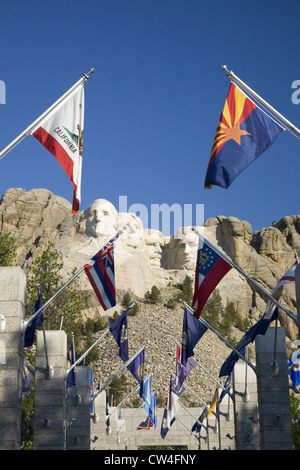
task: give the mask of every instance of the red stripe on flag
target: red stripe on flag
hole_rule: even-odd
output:
[[[112,295],[115,297],[115,288],[109,277],[107,273],[107,271],[102,259],[98,259],[97,262],[98,265],[103,275],[105,281]]]
[[[101,305],[104,310],[107,310],[107,308],[103,301],[102,296],[101,296],[97,286],[93,278],[93,277],[88,269],[85,269],[86,274],[92,286],[99,301]]]
[[[197,287],[197,284],[195,284],[195,291],[193,301],[193,306],[198,299],[198,303],[196,311],[195,310],[194,315],[197,319],[201,314],[201,312],[207,300],[215,288],[224,276],[229,272],[232,267],[230,264],[221,257],[201,282],[200,286]],[[196,283],[198,280],[198,271],[196,274]]]
[[[73,213],[78,212],[79,208],[79,202],[76,198],[76,192],[77,186],[73,180],[73,169],[74,163],[72,159],[57,140],[41,127],[39,127],[32,135],[51,153],[52,153],[57,160],[65,171],[69,177],[73,185],[74,190],[72,210]]]

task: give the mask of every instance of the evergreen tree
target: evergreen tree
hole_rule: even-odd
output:
[[[3,233],[0,237],[0,266],[9,266],[13,265],[13,263],[16,257],[16,238],[13,237],[10,232],[6,233]]]
[[[159,289],[154,285],[153,287],[152,285],[151,291],[146,297],[150,302],[155,304],[160,302],[161,300],[161,293]]]
[[[47,248],[28,266],[27,275],[27,316],[29,317],[35,304],[38,294],[38,290],[40,290],[43,304],[51,298],[76,272],[76,267],[67,279],[63,279],[61,272],[63,265],[61,255],[48,244]],[[44,323],[46,329],[59,329],[61,320],[63,315],[63,328],[69,338],[73,331],[76,344],[81,337],[82,324],[81,317],[81,312],[86,306],[88,301],[89,295],[81,291],[78,287],[78,279],[76,279],[51,302],[44,312]]]

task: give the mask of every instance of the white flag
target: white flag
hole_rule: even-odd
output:
[[[66,172],[72,182],[74,189],[72,209],[73,214],[79,210],[81,199],[82,152],[84,121],[84,87],[81,85],[47,115],[30,133],[48,150],[53,154]]]

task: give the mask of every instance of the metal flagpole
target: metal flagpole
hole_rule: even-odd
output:
[[[214,382],[227,393],[230,397],[231,398],[233,398],[229,391],[214,377],[213,377],[211,373],[205,369],[202,365],[193,358],[193,359],[200,368],[211,377]],[[230,390],[230,387],[229,388]]]
[[[94,73],[94,68],[91,68],[87,74],[83,74],[81,78],[54,103],[41,115],[31,124],[20,134],[7,146],[0,152],[0,160],[14,147],[25,137],[29,134],[32,129],[45,117],[56,107],[72,93],[78,86],[82,84],[89,79],[89,74]]]
[[[76,367],[83,359],[100,341],[110,330],[109,326],[94,343],[81,355],[79,359],[78,359],[72,364],[70,368],[66,369],[65,374],[66,375],[68,375],[72,369]]]
[[[213,381],[227,393],[228,393],[231,398],[232,398],[231,394],[228,391],[217,379],[194,358],[194,355],[192,358],[195,363],[208,375],[212,378]],[[173,339],[173,342],[179,346],[180,347],[179,343],[175,342],[177,341]]]
[[[42,327],[44,343],[45,354],[46,362],[46,371],[45,376],[47,380],[50,380],[54,375],[54,370],[52,366],[49,361],[47,346],[46,338],[46,334],[44,320],[43,318]],[[38,289],[38,297],[40,294],[40,285],[39,283],[37,287]]]
[[[228,70],[226,65],[223,65],[222,68],[226,73],[227,76],[240,86],[247,92],[252,96],[259,102],[280,121],[290,130],[295,133],[300,138],[300,130],[294,125],[289,121],[275,109],[247,85],[238,77],[231,71]]]
[[[137,391],[140,386],[140,384],[138,384],[126,397],[122,400],[108,416],[109,417],[111,417],[117,410],[127,399],[130,396],[136,391]],[[150,374],[148,374],[146,378],[143,380],[145,381],[149,378]],[[143,402],[142,406],[144,404]]]
[[[137,413],[140,408],[145,404],[143,402],[138,408],[134,409],[134,411],[129,415],[125,421],[120,427],[117,431],[116,434],[118,435],[121,429],[125,426],[126,426],[126,422],[133,416]],[[134,432],[138,430],[136,428]]]
[[[205,320],[200,316],[198,319],[200,321],[212,331],[228,346],[242,359],[253,369],[256,374],[256,367],[251,363],[237,350],[223,337],[221,336],[219,332],[218,332]],[[193,309],[184,301],[180,299],[181,302],[185,304],[185,306],[189,309],[191,313],[193,313]]]
[[[97,396],[106,388],[119,373],[133,361],[144,348],[144,346],[142,346],[129,360],[125,362],[122,366],[98,391],[90,400],[90,402],[94,401]]]
[[[88,348],[72,366],[68,369],[67,369],[65,373],[68,375],[71,370],[83,360],[83,358],[87,356],[88,354],[100,341],[110,330],[110,327],[108,327],[96,341]],[[133,304],[128,308],[132,308],[132,306],[137,302],[133,302]]]
[[[81,273],[85,268],[83,266],[55,293],[52,297],[45,302],[45,304],[26,320],[24,320],[23,319],[21,329],[22,327],[22,332],[26,332],[25,331],[31,321],[42,311],[71,284]],[[114,238],[118,238],[123,232],[123,231],[128,227],[124,225],[123,230],[118,231]]]
[[[287,309],[282,305],[270,294],[254,280],[249,276],[237,265],[229,258],[216,247],[206,238],[194,228],[193,229],[198,236],[204,241],[225,260],[249,281],[253,284],[276,305],[284,311],[288,316],[294,320],[298,327],[300,327],[300,320]]]
[[[205,408],[209,410],[211,413],[215,415],[216,418],[217,416],[217,414],[203,401],[200,397],[196,395],[196,393],[191,390],[187,385],[184,385],[185,389],[189,391],[191,393],[203,404]]]

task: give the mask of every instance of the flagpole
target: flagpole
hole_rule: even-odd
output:
[[[205,320],[200,316],[198,319],[200,321],[212,331],[228,346],[243,360],[252,368],[255,373],[256,373],[256,367],[251,363],[236,349],[223,337]],[[186,307],[190,310],[191,313],[193,313],[193,310],[186,302],[181,299],[178,299],[183,303],[184,303]]]
[[[221,70],[225,71],[227,76],[240,86],[247,92],[252,96],[259,102],[280,121],[284,124],[300,138],[300,130],[294,125],[289,121],[274,108],[255,92],[238,77],[233,72],[228,70],[226,65],[223,65]]]
[[[65,374],[66,375],[68,375],[72,369],[74,369],[82,360],[100,341],[109,331],[111,329],[108,327],[96,341],[83,353],[79,359],[74,362],[70,368],[66,369]]]
[[[276,305],[284,311],[290,318],[294,320],[298,327],[300,327],[300,322],[298,318],[294,315],[274,298],[262,287],[253,279],[249,276],[237,265],[229,258],[216,247],[206,238],[198,231],[193,228],[194,232],[198,235],[198,237],[202,239],[227,262],[238,271],[248,280],[253,284],[263,293]]]
[[[193,361],[210,377],[211,377],[213,381],[227,393],[232,399],[232,396],[228,391],[210,372],[206,369],[192,356]],[[172,341],[180,347],[182,347],[174,340]]]
[[[108,327],[96,341],[84,352],[81,356],[70,368],[66,370],[66,374],[68,374],[76,365],[82,361],[84,357],[88,355],[88,354],[100,341],[110,330],[110,327]],[[132,307],[136,302],[136,301],[132,303],[128,309],[132,308]]]
[[[139,384],[128,394],[127,395],[115,408],[108,416],[109,417],[111,417],[116,411],[127,399],[130,396],[136,391],[137,391],[140,386],[140,384]],[[150,374],[148,374],[148,375],[145,380],[145,381],[149,378]],[[143,402],[142,406],[144,404]]]
[[[106,382],[103,387],[101,387],[95,395],[90,399],[90,403],[95,400],[96,397],[106,388],[119,373],[133,361],[144,348],[144,346],[142,346],[129,360],[124,363],[120,369]]]
[[[46,371],[45,376],[49,381],[54,375],[54,370],[49,360],[47,347],[46,336],[45,325],[43,320],[42,325],[43,336],[44,342],[44,346],[46,362]],[[38,296],[40,296],[40,284],[37,285],[38,292]]]
[[[118,435],[121,429],[125,426],[126,426],[126,422],[133,416],[137,413],[139,409],[143,407],[144,403],[142,403],[138,408],[134,409],[132,413],[129,415],[125,421],[120,427],[117,431],[116,434]],[[134,432],[138,430],[136,428]],[[110,417],[110,415],[107,416]]]
[[[26,332],[25,331],[28,326],[30,322],[36,318],[38,314],[42,311],[59,295],[78,277],[85,268],[83,266],[55,293],[52,297],[45,302],[45,304],[26,320],[22,320],[22,327],[21,325],[22,332]],[[123,232],[127,227],[128,226],[124,226],[122,230],[118,231],[117,233],[113,238],[113,239],[117,239]]]
[[[184,385],[184,386],[186,389],[187,390],[191,393],[203,404],[206,409],[208,409],[208,411],[215,415],[216,418],[217,416],[217,414],[210,408],[211,407],[207,405],[200,397],[196,395],[196,393],[191,390],[187,385]],[[179,403],[181,404],[180,401]]]
[[[83,73],[82,77],[69,89],[54,103],[32,123],[20,134],[8,145],[0,152],[0,160],[14,147],[25,137],[29,134],[32,129],[45,117],[56,107],[66,98],[79,86],[89,79],[89,74],[94,73],[94,68],[91,68],[87,74]]]

